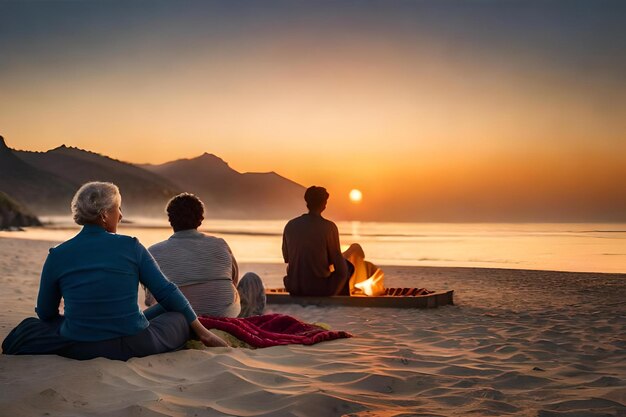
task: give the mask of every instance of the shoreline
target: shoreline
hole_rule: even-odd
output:
[[[570,268],[554,269],[528,266],[520,267],[500,265],[496,261],[494,266],[485,260],[468,261],[440,260],[409,260],[402,262],[398,260],[387,260],[373,259],[374,263],[384,268],[453,268],[525,271],[550,272],[593,274],[620,275],[626,275],[626,262],[622,270],[613,270],[620,267],[611,268],[612,270],[581,270],[577,268]],[[59,239],[58,231],[61,230],[70,232],[63,238],[70,238],[79,231],[80,227],[58,229],[54,228],[43,227],[41,228],[31,228],[35,233],[42,231],[43,235],[28,234],[28,231],[0,231],[0,239],[12,239],[39,242],[47,242],[51,247],[64,241],[66,239]],[[243,264],[252,264],[283,265],[279,255],[272,259],[243,257],[238,253],[243,252],[232,248],[239,262]],[[146,247],[160,240],[152,236],[146,240],[141,240]],[[244,234],[239,236],[248,237],[252,236],[261,237],[271,236],[266,234]],[[224,234],[231,245],[231,240],[235,235],[220,232],[215,235]],[[140,227],[139,230],[165,230],[168,228],[146,228]],[[120,230],[120,234],[136,235],[130,230]],[[247,244],[246,249],[253,249],[253,245]],[[167,238],[170,234],[166,234],[161,238]],[[614,255],[626,256],[620,253]]]

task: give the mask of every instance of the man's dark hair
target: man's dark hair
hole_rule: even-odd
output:
[[[182,193],[175,196],[168,202],[166,210],[170,224],[175,232],[183,230],[194,229],[198,228],[202,223],[204,211],[204,204],[198,197],[190,193]]]
[[[312,186],[307,189],[305,193],[304,198],[307,204],[307,208],[310,210],[317,210],[323,208],[326,204],[329,197],[329,194],[325,188],[316,186]]]

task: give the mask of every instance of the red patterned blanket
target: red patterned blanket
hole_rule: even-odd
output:
[[[217,329],[227,332],[254,347],[259,348],[290,344],[312,345],[323,341],[353,337],[350,333],[343,331],[331,331],[315,325],[303,322],[291,316],[279,314],[269,314],[244,318],[199,317],[200,322],[208,329]]]

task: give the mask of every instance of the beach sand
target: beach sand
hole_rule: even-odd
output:
[[[293,345],[254,350],[225,348],[182,351],[122,362],[99,359],[81,362],[53,356],[0,356],[0,416],[213,416],[226,415],[255,416],[415,416],[626,416],[626,275],[467,268],[385,267],[387,286],[418,286],[433,289],[455,289],[455,305],[428,310],[332,308],[269,305],[268,311],[289,314],[310,322],[327,322],[332,328],[351,331],[356,337],[308,346]],[[0,335],[1,339],[24,318],[33,315],[40,271],[51,242],[0,238]],[[284,265],[243,264],[241,271],[258,271],[268,286],[280,286]]]

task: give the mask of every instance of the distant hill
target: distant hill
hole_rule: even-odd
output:
[[[273,172],[265,173],[239,173],[217,156],[206,153],[196,158],[178,160],[159,165],[135,165],[117,160],[92,152],[64,145],[45,152],[18,151],[10,149],[0,135],[0,189],[39,215],[69,215],[71,197],[83,183],[90,181],[110,181],[119,186],[122,194],[122,205],[125,216],[142,216],[163,217],[166,202],[173,196],[183,191],[195,193],[205,202],[208,218],[267,219],[286,219],[301,213],[304,209],[303,197],[304,187]]]
[[[38,214],[47,213],[52,214],[69,213],[70,200],[76,188],[70,182],[51,173],[36,167],[20,159],[11,149],[7,147],[4,138],[0,137],[0,189],[22,204],[26,205]]]
[[[207,207],[207,217],[231,218],[278,219],[287,219],[301,213],[304,209],[303,197],[304,187],[274,172],[262,173],[241,173],[229,167],[227,163],[215,155],[205,153],[198,157],[190,159],[182,159],[158,165],[152,165],[148,164],[140,166],[170,180],[183,190],[196,194],[204,201]]]
[[[41,224],[38,218],[32,214],[29,210],[17,202],[5,193],[0,190],[0,230],[5,229],[9,229],[15,227],[39,226]]]
[[[169,181],[155,174],[128,163],[123,162],[91,152],[63,145],[57,148],[44,152],[13,151],[15,155],[25,162],[62,179],[72,186],[73,193],[84,183],[91,181],[106,181],[115,183],[120,189],[123,199],[122,203],[123,211],[128,215],[157,216],[163,216],[165,204],[170,198],[178,193],[179,189]],[[69,208],[69,199],[65,205]],[[63,212],[68,213],[67,209]]]

